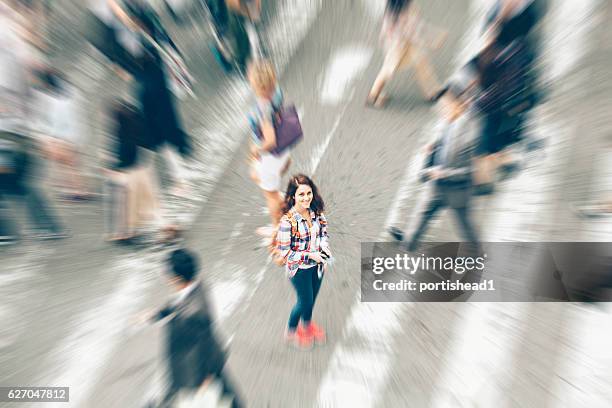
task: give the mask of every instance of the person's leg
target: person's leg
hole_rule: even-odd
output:
[[[441,87],[428,57],[421,51],[415,51],[417,58],[416,62],[414,66],[417,82],[424,96],[427,100],[431,100]]]
[[[183,162],[179,152],[177,152],[173,146],[166,145],[162,147],[162,153],[165,157],[169,172],[174,182],[174,188],[175,192],[180,194],[185,192],[182,190],[186,189],[187,184],[185,171]]]
[[[216,376],[222,387],[222,396],[233,399],[232,400],[231,408],[239,408],[243,406],[242,402],[241,402],[233,382],[225,370],[223,370]]]
[[[47,204],[44,197],[28,176],[24,176],[18,180],[16,191],[22,198],[25,202],[25,206],[32,223],[34,224],[39,232],[45,232],[55,234],[61,233],[63,228],[60,225],[52,211]]]
[[[303,300],[302,305],[302,315],[301,317],[304,327],[308,327],[312,319],[312,315],[314,306],[315,292],[315,285],[319,285],[317,286],[320,287],[320,281],[318,278],[317,273],[318,267],[313,267],[302,271],[305,275],[305,284]],[[318,293],[318,287],[317,290]]]
[[[134,197],[136,193],[129,182],[129,175],[122,172],[112,172],[105,184],[106,188],[106,211],[108,219],[107,226],[107,241],[114,241],[130,238],[134,235],[136,218],[137,217],[136,208],[137,203]]]
[[[425,232],[429,223],[434,216],[440,209],[444,207],[444,202],[437,198],[432,198],[426,205],[424,211],[420,215],[419,221],[416,228],[413,232],[408,242],[408,251],[415,251],[418,247],[420,240],[422,236]]]
[[[378,107],[382,106],[384,103],[384,99],[382,96],[383,90],[387,83],[393,76],[394,70],[391,70],[383,65],[376,78],[368,95],[367,102]]]
[[[259,172],[259,186],[262,190],[264,195],[271,219],[273,229],[277,226],[280,221],[283,202],[283,198],[280,193],[282,176],[281,172],[286,165],[290,158],[290,153],[285,153],[279,157],[274,156],[270,154],[262,154],[259,163],[256,167]]]
[[[69,148],[66,165],[66,168],[68,184],[73,193],[80,198],[85,198],[88,194],[85,188],[83,178],[81,164],[81,156],[77,147],[72,144]]]
[[[478,236],[472,222],[470,215],[470,210],[467,204],[466,207],[458,208],[454,208],[454,211],[464,238],[468,242],[475,245],[479,245],[479,241]]]
[[[311,275],[311,282],[313,293],[313,309],[316,302],[316,299],[320,289],[324,275],[322,272],[321,277],[319,277],[318,268],[314,270],[314,271]]]
[[[279,223],[282,216],[281,212],[283,201],[282,197],[279,191],[264,191],[263,192],[269,212],[271,219],[273,228],[275,228]]]
[[[124,225],[122,229],[125,233],[125,238],[130,238],[134,236],[141,221],[139,209],[143,207],[144,200],[150,201],[152,198],[148,196],[144,197],[146,191],[143,187],[147,186],[146,173],[143,169],[135,169],[126,171],[123,175],[120,204],[125,215],[123,219]]]
[[[288,328],[289,332],[295,332],[295,331],[301,318],[304,322],[305,316],[308,316],[308,322],[312,313],[313,294],[311,276],[303,269],[299,269],[291,279],[291,282],[296,292],[297,300],[295,305],[291,312],[288,324]]]
[[[313,293],[313,302],[310,315],[311,319],[309,324],[305,323],[305,326],[308,331],[313,337],[317,344],[324,344],[326,341],[326,335],[324,329],[317,325],[312,318],[312,314],[321,285],[324,274],[322,273],[319,278],[319,267],[312,269],[311,276],[311,282]],[[306,321],[306,318],[303,320]]]
[[[141,151],[145,157],[141,164],[139,164],[136,177],[138,178],[139,188],[139,192],[137,196],[138,201],[137,206],[138,222],[142,221],[150,222],[157,227],[160,227],[163,223],[161,214],[156,176],[153,164],[153,153],[144,151],[144,149]]]
[[[502,123],[502,113],[495,112],[484,115],[483,122],[477,154],[479,155],[475,160],[475,184],[477,187],[476,193],[489,193],[492,189],[494,175],[496,166],[495,164],[497,159],[495,155],[500,149],[499,131]]]
[[[10,221],[10,217],[7,216],[7,212],[5,206],[5,199],[0,191],[0,245],[9,243],[15,240],[17,235],[16,234],[14,226]],[[2,180],[0,177],[0,183]]]
[[[382,96],[384,87],[391,80],[398,68],[402,60],[409,58],[410,52],[410,48],[404,47],[397,43],[393,48],[387,51],[383,64],[374,82],[367,98],[367,102],[376,106],[379,107],[383,106],[385,102],[385,98]]]

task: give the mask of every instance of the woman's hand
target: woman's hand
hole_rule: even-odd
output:
[[[309,258],[309,259],[313,260],[317,263],[323,263],[324,259],[323,258],[319,252],[312,252],[308,254]]]
[[[328,249],[330,248],[328,248],[322,249],[322,253],[327,256],[327,259],[332,258],[332,254],[330,250]]]

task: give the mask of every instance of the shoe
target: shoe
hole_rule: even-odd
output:
[[[314,336],[310,331],[305,329],[301,324],[296,331],[296,337],[295,346],[300,349],[305,350],[312,349],[314,340]]]
[[[403,241],[404,237],[404,232],[400,229],[396,227],[391,227],[388,231],[391,236],[392,236],[394,240],[399,242]]]
[[[312,335],[315,343],[318,345],[322,345],[326,343],[326,335],[324,330],[312,321],[310,324],[305,330],[309,331]]]

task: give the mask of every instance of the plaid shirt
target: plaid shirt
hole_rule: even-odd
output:
[[[281,220],[277,238],[278,242],[278,247],[282,257],[286,259],[286,269],[290,277],[294,276],[300,268],[311,267],[318,264],[309,258],[309,253],[329,249],[327,229],[327,221],[323,214],[317,216],[314,211],[310,210],[312,227],[309,226],[307,220],[292,208],[289,213],[284,215]],[[291,228],[290,213],[297,223],[298,234],[292,237]],[[316,234],[313,242],[311,235],[311,228],[313,228]]]

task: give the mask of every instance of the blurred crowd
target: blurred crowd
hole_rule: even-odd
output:
[[[288,319],[286,341],[304,349],[325,341],[325,331],[312,320],[312,313],[325,272],[332,258],[322,196],[310,175],[299,174],[289,177],[287,186],[281,183],[291,166],[291,152],[304,136],[296,108],[285,103],[274,66],[259,35],[261,6],[259,0],[159,0],[90,0],[86,40],[104,56],[115,75],[123,79],[128,97],[114,97],[104,103],[112,121],[108,130],[112,137],[105,160],[93,166],[103,170],[102,188],[83,174],[84,158],[89,146],[80,90],[48,60],[49,38],[46,33],[51,1],[3,0],[0,8],[0,236],[1,244],[15,243],[25,234],[40,239],[64,239],[71,235],[54,209],[58,199],[68,203],[101,199],[105,201],[106,240],[118,243],[135,243],[146,233],[163,242],[175,240],[186,226],[173,223],[160,212],[160,182],[155,163],[162,159],[172,179],[167,192],[180,198],[192,193],[185,165],[194,151],[190,130],[184,128],[177,104],[178,98],[195,98],[196,82],[186,66],[183,53],[164,26],[160,13],[177,25],[208,24],[214,41],[212,51],[222,70],[243,77],[251,86],[255,100],[252,111],[244,114],[252,131],[249,154],[252,180],[258,185],[269,209],[270,224],[255,231],[265,240],[276,263],[285,267],[298,299]],[[498,0],[492,7],[481,35],[483,45],[464,67],[446,80],[439,79],[429,56],[445,45],[446,30],[425,20],[416,4],[409,0],[387,0],[380,36],[385,58],[366,99],[366,106],[383,110],[388,99],[384,86],[402,69],[413,69],[424,99],[439,106],[439,126],[426,147],[427,159],[419,175],[428,188],[413,231],[391,228],[390,234],[410,251],[416,251],[429,224],[439,211],[449,207],[457,217],[464,241],[479,245],[481,236],[470,211],[474,195],[494,195],[496,182],[507,179],[520,171],[520,155],[539,146],[529,135],[529,116],[545,96],[538,67],[540,45],[539,26],[548,8],[546,0]],[[181,296],[155,318],[169,320],[172,387],[162,404],[170,404],[182,388],[197,389],[215,377],[222,379],[224,395],[236,395],[236,390],[222,370],[224,358],[211,330],[209,308],[198,300],[196,255],[180,249],[169,258],[173,283]],[[575,210],[586,216],[612,215],[612,201],[584,205]],[[32,232],[24,233],[10,213],[15,202],[27,210]],[[241,405],[236,396],[232,406]],[[194,338],[209,339],[199,344]]]

